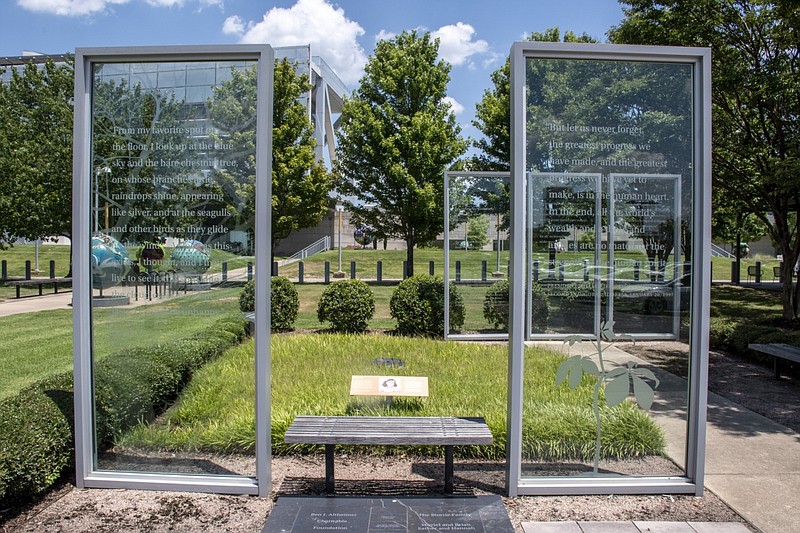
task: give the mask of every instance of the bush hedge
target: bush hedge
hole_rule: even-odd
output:
[[[317,316],[320,322],[330,322],[330,329],[335,332],[346,333],[362,333],[367,330],[368,324],[375,312],[375,300],[373,292],[367,284],[361,280],[351,279],[334,282],[325,288],[318,303]]]
[[[424,274],[412,276],[401,282],[393,292],[390,301],[390,315],[397,320],[397,332],[404,335],[421,336],[436,336],[440,337],[444,335],[444,279],[440,276],[432,276]],[[464,306],[463,299],[455,284],[450,282],[449,293],[450,303],[449,324],[450,330],[458,330],[464,325]]]
[[[500,280],[490,286],[484,298],[483,307],[483,317],[497,329],[508,332],[509,322],[509,280]],[[532,285],[532,331],[537,332],[545,331],[551,312],[548,296],[540,284],[535,282]]]
[[[750,320],[725,318],[711,316],[710,321],[710,329],[709,334],[711,346],[732,353],[742,356],[750,360],[766,364],[772,364],[773,357],[749,350],[748,344],[755,343],[783,343],[800,347],[800,331],[795,329],[788,329],[767,321],[761,323]],[[800,375],[800,367],[787,362],[785,367],[796,374]]]
[[[293,329],[299,310],[299,295],[293,283],[287,278],[274,275],[271,279],[271,330],[276,331],[289,331]],[[255,280],[251,280],[245,284],[239,298],[239,304],[242,312],[253,312],[255,308]]]
[[[114,438],[142,421],[152,420],[172,402],[197,369],[243,339],[247,333],[247,321],[239,317],[225,317],[190,338],[116,352],[103,359],[95,368],[95,401],[97,444],[101,449],[112,445]],[[72,372],[53,376],[33,384],[14,396],[0,400],[0,504],[21,501],[41,493],[51,486],[74,461],[73,377]]]

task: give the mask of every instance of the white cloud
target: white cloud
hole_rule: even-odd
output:
[[[235,15],[229,17],[225,19],[222,30],[224,34],[237,35],[241,37],[245,31],[245,25],[243,20],[239,16]]]
[[[450,104],[451,110],[456,116],[460,114],[465,110],[464,106],[452,97],[447,96],[442,99],[449,104]]]
[[[398,35],[396,33],[387,31],[382,29],[375,37],[375,42],[377,43],[379,41],[392,39]]]
[[[182,7],[186,0],[146,0],[147,4],[156,7]]]
[[[245,23],[240,19],[227,19],[223,27],[223,31],[240,29],[229,33],[239,34],[241,43],[267,43],[273,46],[289,46],[311,44],[313,55],[320,55],[333,69],[346,84],[355,84],[361,76],[368,57],[356,39],[364,34],[364,29],[357,23],[347,18],[342,8],[336,8],[325,0],[299,0],[290,8],[272,8],[265,13],[262,21]]]
[[[440,39],[439,54],[441,58],[455,66],[465,65],[474,66],[470,59],[473,55],[486,53],[489,49],[488,43],[484,40],[474,40],[475,30],[470,24],[459,22],[454,25],[450,25],[444,26],[432,32],[432,37]]]
[[[45,13],[63,16],[78,16],[95,14],[103,11],[110,5],[127,3],[130,0],[17,0],[17,4],[22,8],[32,12]]]
[[[24,9],[34,12],[62,16],[83,16],[103,13],[109,6],[127,4],[131,0],[16,0],[17,4]],[[186,4],[186,0],[143,0],[152,7],[170,7],[181,8]],[[200,4],[200,9],[207,6],[213,6],[224,7],[224,0],[193,0]]]

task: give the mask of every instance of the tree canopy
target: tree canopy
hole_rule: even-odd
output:
[[[712,47],[713,162],[713,186],[725,194],[715,194],[727,206],[744,214],[753,213],[764,224],[783,257],[783,279],[789,279],[800,250],[800,228],[795,214],[800,204],[800,83],[800,11],[793,0],[698,0],[690,3],[677,0],[626,0],[625,19],[608,34],[617,43],[699,46]],[[798,289],[785,282],[783,290],[784,317],[789,319],[798,317]]]
[[[482,152],[473,158],[472,165],[474,170],[489,171],[510,171],[510,61],[507,57],[504,65],[491,74],[493,88],[486,89],[481,100],[476,105],[476,117],[472,124],[484,135],[472,144]],[[534,32],[528,37],[531,41],[554,42],[562,42],[562,36],[558,27],[548,29],[544,32]],[[563,42],[583,42],[590,43],[596,41],[585,33],[579,35],[567,30],[563,35]]]
[[[57,65],[51,60],[41,65],[30,63],[19,69],[13,68],[8,82],[0,82],[0,248],[19,238],[34,239],[54,235],[71,235],[72,138],[72,119],[73,109],[70,103],[73,93],[73,77],[71,65]]]
[[[327,210],[332,181],[322,161],[315,159],[313,129],[304,105],[298,99],[309,88],[307,75],[298,75],[292,63],[285,59],[276,61],[273,106],[272,236],[273,249],[293,231],[318,224]],[[215,178],[229,200],[228,209],[237,212],[242,220],[255,219],[255,166],[254,153],[255,139],[256,71],[254,66],[243,70],[233,71],[232,78],[216,88],[210,106],[211,122],[225,134],[224,142],[234,148],[226,148],[226,158],[231,159],[231,154],[239,154],[240,161],[233,165],[215,171]]]
[[[392,39],[379,42],[365,69],[365,74],[353,96],[345,101],[341,127],[338,133],[337,190],[356,221],[371,226],[379,236],[402,238],[406,243],[409,275],[413,274],[413,250],[416,245],[432,241],[443,229],[443,172],[466,150],[466,144],[460,137],[460,129],[445,98],[450,66],[437,58],[438,42],[427,33],[420,35],[414,31],[403,33]]]

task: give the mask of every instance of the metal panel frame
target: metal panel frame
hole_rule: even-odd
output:
[[[533,306],[533,278],[534,264],[532,247],[528,247],[526,251],[527,273],[529,283],[526,283],[526,315],[525,322],[526,340],[564,340],[573,335],[579,333],[588,338],[596,338],[599,334],[600,329],[601,301],[601,287],[602,277],[600,266],[602,236],[600,232],[595,232],[595,244],[593,273],[591,278],[594,285],[594,312],[592,332],[589,336],[585,332],[558,333],[533,333],[531,310]],[[602,183],[602,175],[594,172],[587,173],[567,172],[562,176],[584,176],[595,180],[594,188],[595,200],[595,227],[601,227]],[[526,243],[532,242],[533,222],[531,215],[533,211],[532,192],[526,200]],[[544,178],[557,177],[563,174],[552,172],[526,172],[525,176],[527,187],[537,178]]]
[[[444,174],[444,239],[443,243],[444,255],[444,283],[445,287],[449,287],[450,278],[449,269],[450,264],[449,253],[449,224],[450,216],[449,203],[449,188],[451,177],[478,177],[501,178],[510,179],[510,173],[502,171],[488,171],[484,172],[470,171],[466,172],[446,171]],[[449,326],[449,305],[450,299],[449,290],[444,290],[444,338],[451,340],[508,340],[508,333],[482,334],[451,334]]]
[[[78,48],[75,52],[73,194],[73,323],[76,481],[77,487],[120,488],[208,492],[267,496],[271,488],[270,361],[270,305],[269,298],[271,234],[272,112],[274,53],[270,45],[224,45],[206,46]],[[264,207],[256,212],[256,293],[267,296],[256,300],[255,338],[256,422],[256,476],[221,476],[96,470],[94,463],[94,389],[92,363],[92,323],[90,253],[90,225],[92,165],[91,97],[93,63],[208,61],[233,61],[237,60],[255,61],[258,65],[258,89],[256,151],[256,204]]]
[[[512,215],[510,297],[512,307],[509,333],[507,466],[506,481],[509,495],[532,494],[627,494],[686,493],[702,495],[704,475],[706,406],[707,402],[708,324],[710,292],[711,112],[711,51],[707,48],[696,48],[564,43],[517,42],[511,48],[511,137]],[[524,342],[525,338],[524,309],[525,270],[526,92],[526,62],[527,58],[655,62],[689,64],[693,70],[693,217],[692,224],[693,236],[691,342],[687,427],[686,468],[685,477],[635,477],[620,479],[572,479],[522,478],[521,466]]]
[[[667,180],[673,180],[673,240],[672,269],[673,279],[678,278],[680,271],[680,237],[682,216],[681,207],[682,196],[681,175],[677,174],[613,173],[609,173],[609,215],[611,219],[609,226],[609,251],[608,256],[611,267],[615,266],[614,255],[615,251],[613,247],[616,216],[614,195],[617,178],[634,177],[643,177],[648,179]],[[676,282],[673,292],[672,303],[672,333],[653,334],[648,332],[628,334],[633,338],[639,340],[655,340],[660,339],[675,340],[679,338],[680,328],[680,283]],[[613,290],[616,279],[613,275],[608,277],[609,295],[607,306],[607,316],[613,319],[614,315],[614,305]]]

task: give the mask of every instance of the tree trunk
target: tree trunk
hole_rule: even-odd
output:
[[[413,261],[414,253],[414,237],[410,237],[406,239],[407,252],[406,255],[407,272],[406,273],[408,277],[414,276],[414,265]]]
[[[797,261],[797,255],[792,253],[791,246],[791,242],[789,236],[780,236],[785,238],[778,239],[783,260],[781,264],[783,318],[790,322],[798,317],[798,284],[793,282],[793,277],[795,265]]]

